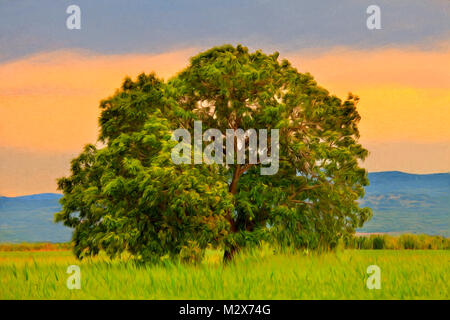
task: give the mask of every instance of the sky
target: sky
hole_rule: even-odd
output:
[[[56,191],[56,179],[69,173],[70,161],[88,143],[95,143],[98,133],[99,101],[113,94],[125,76],[135,77],[142,72],[154,72],[167,80],[186,66],[191,56],[216,45],[241,43],[253,50],[260,49],[267,53],[277,51],[301,72],[310,72],[319,84],[343,99],[350,91],[360,97],[358,108],[362,118],[360,124],[361,142],[371,153],[362,165],[372,172],[396,170],[413,173],[450,172],[450,0],[410,1],[347,0],[339,1],[270,1],[266,0],[222,1],[175,0],[133,1],[28,1],[0,0],[0,195],[11,196]],[[77,4],[81,10],[81,30],[70,30],[66,28],[67,6]],[[366,25],[367,7],[373,3],[380,7],[381,29],[369,30]]]

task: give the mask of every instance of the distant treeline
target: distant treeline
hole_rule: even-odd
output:
[[[377,249],[400,250],[408,249],[425,250],[450,250],[450,238],[439,236],[405,234],[397,236],[393,236],[384,234],[373,234],[371,235],[365,235],[348,237],[342,240],[343,246],[346,249],[353,249],[366,250]],[[18,244],[0,243],[0,251],[47,251],[70,250],[72,249],[72,243],[24,243]]]
[[[386,249],[399,250],[406,249],[429,250],[446,250],[450,249],[450,238],[446,238],[441,236],[419,235],[409,234],[404,234],[397,236],[393,236],[382,234],[376,234],[378,235],[360,236],[355,236],[349,237],[343,240],[344,246],[347,249]]]
[[[69,242],[70,243],[22,243],[18,244],[4,243],[0,243],[0,251],[52,251],[71,250],[73,245]]]

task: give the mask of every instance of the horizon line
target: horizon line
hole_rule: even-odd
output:
[[[420,176],[429,175],[433,175],[450,174],[450,170],[449,172],[428,173],[410,173],[402,171],[394,170],[390,171],[374,171],[368,172],[369,174],[378,173],[400,173],[410,175]],[[5,196],[0,194],[0,198],[13,198],[26,197],[40,195],[63,195],[62,193],[54,192],[45,192],[41,193],[27,194],[12,196]]]

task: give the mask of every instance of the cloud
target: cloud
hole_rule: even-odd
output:
[[[33,151],[17,148],[0,147],[0,196],[15,196],[40,193],[55,192],[57,188],[56,179],[68,174],[70,167],[70,160],[76,156],[79,152],[60,152],[38,151]]]
[[[99,101],[111,95],[121,84],[125,76],[135,77],[142,72],[148,73],[155,71],[158,76],[167,78],[183,68],[193,53],[191,49],[155,55],[98,55],[83,51],[60,51],[40,54],[27,58],[0,65],[0,79],[7,79],[0,84],[0,146],[4,146],[51,151],[70,151],[79,149],[86,143],[94,143],[97,137],[97,122],[99,114]]]
[[[326,50],[335,46],[344,46],[359,50],[387,46],[401,47],[415,45],[425,48],[435,48],[437,42],[450,40],[450,2],[445,0],[424,1],[420,0],[376,0],[381,9],[381,30],[367,30],[366,23],[368,6],[374,4],[374,0],[332,0],[310,1],[286,0],[277,1],[233,0],[179,0],[175,1],[159,0],[148,1],[138,0],[125,2],[121,0],[76,0],[81,9],[81,30],[67,30],[66,25],[66,9],[74,1],[34,0],[0,1],[0,46],[2,50],[0,59],[16,59],[26,55],[62,49],[81,48],[103,54],[147,53],[161,53],[185,47],[197,47],[204,48],[224,43],[242,43],[253,48],[268,46],[293,52],[306,48],[321,48]]]
[[[368,142],[364,146],[370,150],[370,154],[363,164],[370,172],[385,171],[400,171],[423,174],[434,173],[450,172],[450,143],[446,142],[436,143],[397,142],[396,142]]]
[[[336,48],[324,53],[307,52],[288,55],[289,60],[302,72],[310,72],[315,78],[319,84],[340,97],[345,98],[348,92],[356,93],[361,99],[358,108],[362,118],[360,125],[361,136],[363,141],[404,141],[427,142],[450,141],[450,75],[450,48],[438,51],[422,51],[414,48],[398,49],[356,50],[345,48]]]

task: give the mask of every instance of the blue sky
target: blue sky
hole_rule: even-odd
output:
[[[275,1],[261,0],[211,0],[207,1],[191,0],[118,1],[114,0],[76,1],[36,0],[1,0],[0,5],[0,61],[10,60],[42,51],[73,48],[81,48],[105,54],[138,53],[157,53],[187,47],[209,47],[216,44],[241,42],[252,48],[282,49],[286,51],[295,51],[308,48],[323,49],[336,46],[342,46],[368,49],[386,46],[418,46],[424,50],[432,48],[449,39],[450,29],[450,1],[444,0],[382,0],[306,1],[284,0]],[[65,28],[66,9],[70,4],[80,5],[82,13],[82,29],[76,31]],[[367,8],[372,3],[381,7],[382,30],[372,31],[366,28]]]

